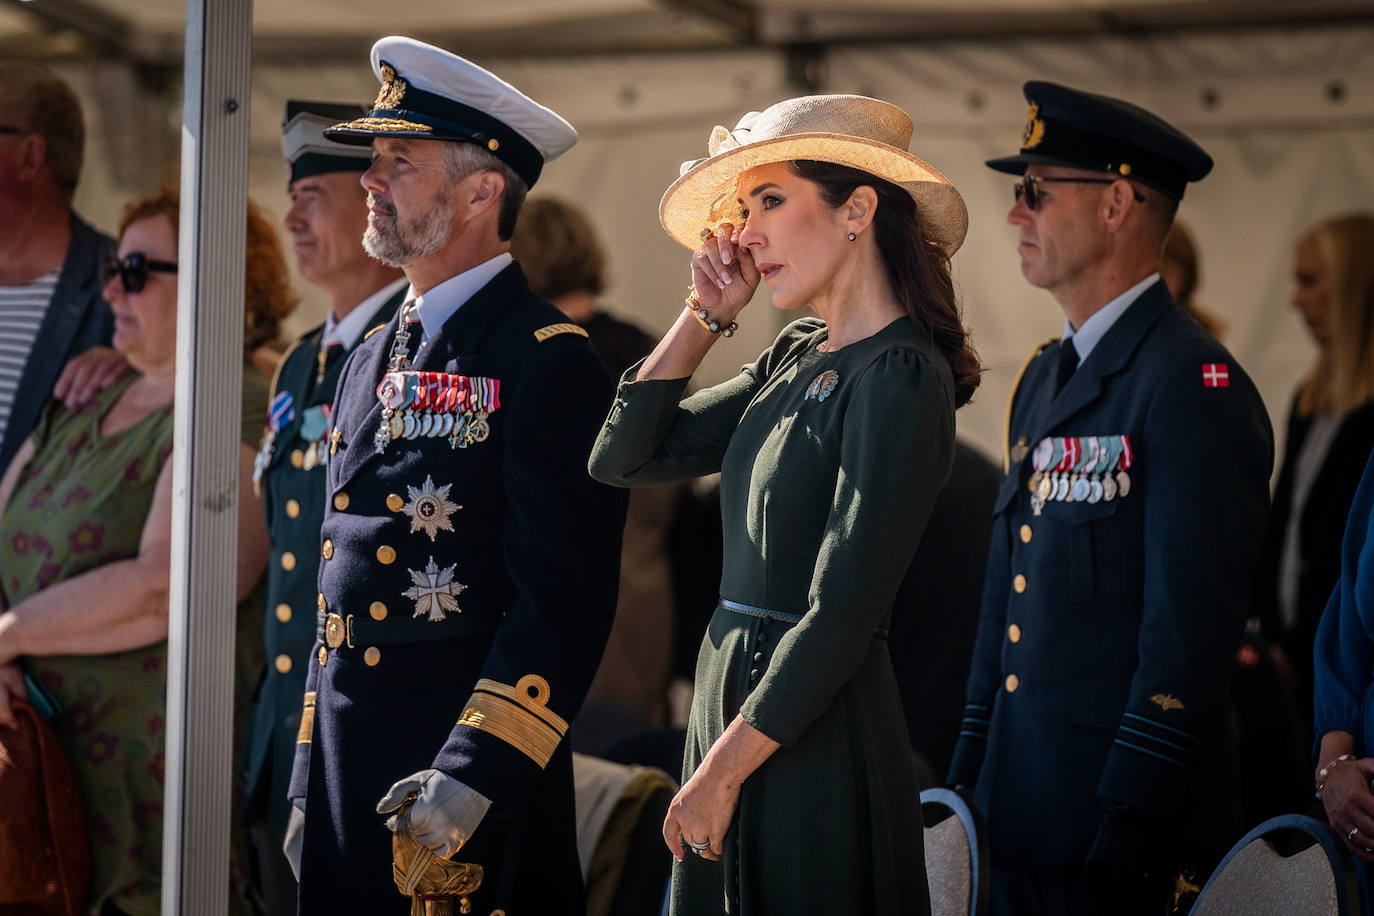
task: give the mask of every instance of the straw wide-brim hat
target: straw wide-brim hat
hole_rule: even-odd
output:
[[[950,256],[961,246],[967,232],[967,209],[959,192],[943,174],[908,151],[913,122],[901,108],[883,101],[856,95],[816,95],[783,100],[760,112],[748,112],[732,130],[716,125],[708,140],[708,158],[683,163],[680,176],[666,191],[659,206],[660,222],[672,238],[692,251],[701,245],[701,230],[716,227],[721,221],[738,221],[737,180],[740,174],[761,165],[793,160],[815,160],[853,167],[903,187],[914,199],[927,238]]]

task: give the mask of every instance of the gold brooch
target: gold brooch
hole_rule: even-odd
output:
[[[804,399],[813,398],[822,403],[833,391],[838,384],[839,376],[835,370],[826,370],[816,377],[810,384],[805,392]]]
[[[388,63],[383,61],[380,66],[382,82],[379,92],[373,104],[373,109],[397,109],[403,99],[408,88],[408,84],[406,80],[398,75],[393,67]]]
[[[1027,122],[1023,134],[1021,145],[1023,150],[1034,148],[1042,142],[1045,132],[1045,123],[1038,116],[1038,104],[1032,102],[1027,114]]]

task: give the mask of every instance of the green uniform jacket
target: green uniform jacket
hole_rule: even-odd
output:
[[[327,442],[314,446],[303,436],[302,427],[322,416],[322,408],[332,407],[338,380],[349,350],[327,355],[324,376],[317,381],[323,325],[304,334],[282,359],[268,401],[290,395],[292,417],[263,448],[258,460],[267,461],[260,480],[271,545],[264,624],[264,668],[257,692],[245,763],[249,803],[248,816],[251,821],[267,820],[274,830],[284,830],[289,810],[287,791],[301,714],[307,660],[315,639],[317,582],[325,492],[325,461],[328,455]],[[376,310],[365,326],[372,329],[389,321],[403,300],[404,288]],[[333,425],[325,422],[324,435]]]

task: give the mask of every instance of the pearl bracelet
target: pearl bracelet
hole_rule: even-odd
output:
[[[1320,800],[1323,796],[1324,784],[1329,773],[1339,762],[1346,761],[1352,761],[1356,759],[1354,755],[1350,754],[1343,754],[1336,757],[1323,766],[1318,771],[1316,785],[1315,797]]]
[[[706,309],[699,304],[694,286],[691,286],[685,303],[687,309],[704,329],[713,334],[719,334],[726,338],[731,338],[738,329],[737,323],[733,321],[723,327],[718,320],[712,319]]]

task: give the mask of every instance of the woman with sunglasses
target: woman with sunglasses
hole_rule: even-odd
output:
[[[61,710],[52,721],[71,762],[85,807],[92,861],[89,913],[155,912],[159,909],[162,842],[163,736],[171,521],[173,406],[176,367],[178,198],[166,191],[130,205],[122,221],[117,258],[108,265],[104,294],[115,315],[114,347],[135,371],[99,393],[89,407],[75,412],[52,400],[0,483],[0,724],[12,724],[11,699],[24,697],[26,681],[51,695]],[[236,706],[245,711],[260,637],[260,608],[253,595],[268,557],[264,516],[250,481],[268,380],[245,364],[240,458]],[[250,203],[248,224],[245,344],[249,352],[275,333],[280,320],[294,307],[283,257],[271,224]],[[248,912],[244,868],[234,867],[234,912]]]
[[[955,409],[970,400],[981,373],[955,302],[948,261],[963,240],[968,219],[961,196],[944,176],[907,151],[913,124],[900,108],[877,100],[837,94],[786,100],[711,133],[708,158],[688,164],[662,200],[659,217],[672,237],[694,251],[689,305],[649,357],[627,371],[591,458],[591,473],[606,483],[637,487],[719,471],[725,555],[718,602],[699,653],[681,789],[664,819],[663,838],[673,856],[673,914],[861,913],[898,915],[928,912],[917,773],[885,638],[897,590],[952,463]],[[768,285],[776,308],[816,312],[787,326],[772,346],[734,378],[678,401],[708,349],[730,335],[760,281]]]

